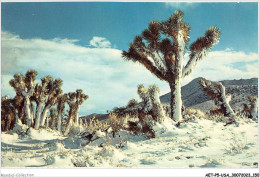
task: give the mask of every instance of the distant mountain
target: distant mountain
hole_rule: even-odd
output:
[[[252,78],[250,79],[230,80],[226,80],[220,81],[226,88],[226,93],[231,93],[232,95],[232,99],[230,103],[232,108],[235,110],[240,110],[243,105],[243,103],[247,103],[247,97],[251,95],[252,96],[258,96],[258,78]],[[182,100],[185,106],[185,107],[189,108],[199,109],[205,112],[208,112],[211,108],[215,106],[214,102],[204,93],[200,87],[199,82],[199,80],[204,78],[196,78],[186,85],[182,87]],[[101,121],[106,119],[108,118],[108,114],[97,114],[95,113],[90,115],[81,117],[84,121],[88,120],[94,117],[95,115],[95,118]],[[170,93],[161,96],[160,99],[162,103],[166,105],[170,104]]]
[[[250,79],[230,80],[226,80],[220,81],[226,88],[226,93],[231,93],[232,95],[232,99],[230,103],[232,108],[233,107],[236,111],[240,109],[243,103],[247,102],[247,98],[249,95],[253,96],[257,96],[258,94],[258,78],[252,78]],[[182,99],[185,106],[185,107],[189,107],[203,110],[204,112],[209,111],[213,106],[214,108],[214,102],[204,93],[200,87],[199,83],[198,83],[200,79],[204,79],[202,78],[196,78],[186,85],[182,87]],[[168,93],[160,97],[161,100],[163,104],[169,104],[170,102],[170,93]]]
[[[252,78],[250,79],[243,79],[235,80],[237,79],[231,80],[225,80],[221,81],[223,85],[226,85],[224,86],[229,85],[258,85],[258,78]]]
[[[94,116],[95,118],[96,119],[100,121],[104,121],[102,120],[108,119],[109,115],[107,114],[98,114],[95,113],[85,116],[80,117],[80,119],[83,119],[83,123],[87,123],[85,122],[93,118]]]

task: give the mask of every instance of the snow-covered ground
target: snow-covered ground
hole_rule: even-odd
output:
[[[68,137],[61,136],[58,132],[47,129],[42,129],[38,130],[30,129],[29,136],[18,136],[16,133],[6,132],[1,133],[1,151],[2,149],[1,161],[2,167],[43,167],[60,168],[83,167],[89,167],[116,168],[120,167],[127,168],[254,168],[258,167],[258,124],[254,121],[246,119],[238,119],[239,126],[234,124],[225,126],[223,122],[218,122],[211,120],[201,118],[201,119],[190,120],[179,127],[171,126],[170,122],[167,128],[162,125],[155,126],[157,131],[156,138],[148,139],[141,135],[135,136],[126,131],[119,131],[114,138],[109,134],[88,144],[87,141],[78,136]]]

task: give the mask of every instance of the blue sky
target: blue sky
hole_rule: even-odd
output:
[[[150,20],[165,20],[177,9],[183,10],[185,14],[184,21],[191,25],[190,42],[192,42],[204,34],[205,30],[212,25],[218,26],[222,33],[219,44],[215,45],[207,57],[199,63],[192,75],[184,80],[184,84],[199,76],[212,80],[249,78],[258,76],[258,8],[257,3],[181,3],[174,2],[170,3],[145,3],[137,2],[93,3],[87,2],[75,3],[2,3],[1,11],[2,29],[2,95],[6,94],[13,95],[13,92],[7,83],[15,72],[25,73],[27,69],[33,68],[40,72],[38,78],[50,74],[55,78],[61,77],[64,81],[64,91],[69,92],[81,87],[91,98],[83,105],[81,115],[88,114],[95,112],[103,113],[116,106],[125,105],[130,98],[137,98],[136,87],[139,83],[144,83],[147,87],[154,83],[159,85],[162,94],[167,93],[169,89],[168,84],[157,79],[148,72],[141,65],[123,61],[121,57],[121,50],[127,50],[129,43],[146,28]]]

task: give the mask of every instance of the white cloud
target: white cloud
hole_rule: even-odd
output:
[[[61,78],[63,81],[63,87],[64,92],[74,91],[79,88],[89,95],[89,99],[84,103],[81,110],[81,114],[96,112],[104,112],[116,106],[122,106],[126,104],[130,98],[134,98],[138,99],[136,92],[138,84],[143,83],[147,86],[156,83],[160,83],[162,91],[168,91],[168,83],[160,81],[152,75],[141,65],[124,61],[121,57],[121,51],[116,49],[106,48],[88,48],[80,46],[74,44],[75,40],[69,40],[55,39],[51,40],[35,39],[22,39],[7,32],[2,32],[2,94],[8,94],[13,96],[14,92],[8,84],[9,81],[15,73],[19,72],[24,74],[28,69],[34,69],[38,71],[38,79],[46,75],[50,75],[56,78]]]
[[[247,78],[258,77],[258,54],[254,53],[245,54],[244,52],[231,50],[226,50],[224,51],[217,51],[209,52],[207,56],[205,57],[200,61],[198,61],[197,65],[194,69],[194,70],[191,74],[191,75],[186,78],[185,77],[184,84],[185,84],[189,82],[193,79],[199,77],[204,77],[204,78],[216,81],[227,79],[236,79]],[[186,55],[186,62],[188,59],[188,55]]]
[[[138,63],[128,62],[124,61],[121,57],[121,51],[117,49],[107,48],[87,48],[74,44],[78,40],[62,39],[45,40],[41,39],[23,39],[7,32],[2,32],[2,95],[8,94],[14,96],[14,92],[8,83],[14,73],[20,72],[24,74],[29,69],[34,69],[38,71],[38,79],[46,75],[50,75],[56,78],[61,78],[63,81],[63,87],[64,92],[74,91],[79,88],[89,95],[89,99],[83,104],[81,111],[81,115],[88,114],[95,112],[104,112],[118,106],[123,106],[132,98],[138,99],[137,91],[137,84],[144,83],[146,87],[153,84],[158,84],[162,95],[169,91],[169,87],[167,83],[159,80]],[[210,52],[208,56],[201,61],[199,61],[192,74],[184,80],[184,84],[197,77],[204,77],[211,80],[234,79],[256,77],[258,76],[258,65],[255,64],[259,56],[254,53],[250,54],[246,54],[242,52],[230,51],[217,51]],[[236,67],[235,63],[243,63],[243,70]]]
[[[111,42],[106,39],[107,38],[94,36],[90,42],[90,45],[97,48],[111,48]]]
[[[194,2],[181,2],[175,1],[177,2],[165,2],[165,6],[168,8],[175,8],[185,10],[189,8],[193,8],[197,6],[198,5]]]

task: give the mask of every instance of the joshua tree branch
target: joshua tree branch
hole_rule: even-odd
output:
[[[201,59],[204,53],[204,51],[198,51],[200,52],[190,54],[190,58],[189,60],[183,69],[182,78],[184,78],[184,77],[189,75],[192,72],[195,67],[197,63],[197,61]]]
[[[124,51],[123,52],[123,57],[127,60],[132,60],[134,62],[138,62],[144,66],[152,73],[161,80],[166,80],[166,79],[162,72],[155,66],[153,64],[148,58],[140,53],[134,49],[130,47],[129,51],[128,52]]]
[[[208,95],[214,100],[215,104],[219,107],[221,112],[226,116],[232,118],[230,119],[235,120],[235,114],[233,110],[230,106],[229,101],[230,103],[230,96],[225,94],[225,88],[222,84],[221,82],[213,83],[210,81],[201,79],[199,82],[202,88],[207,94]]]

